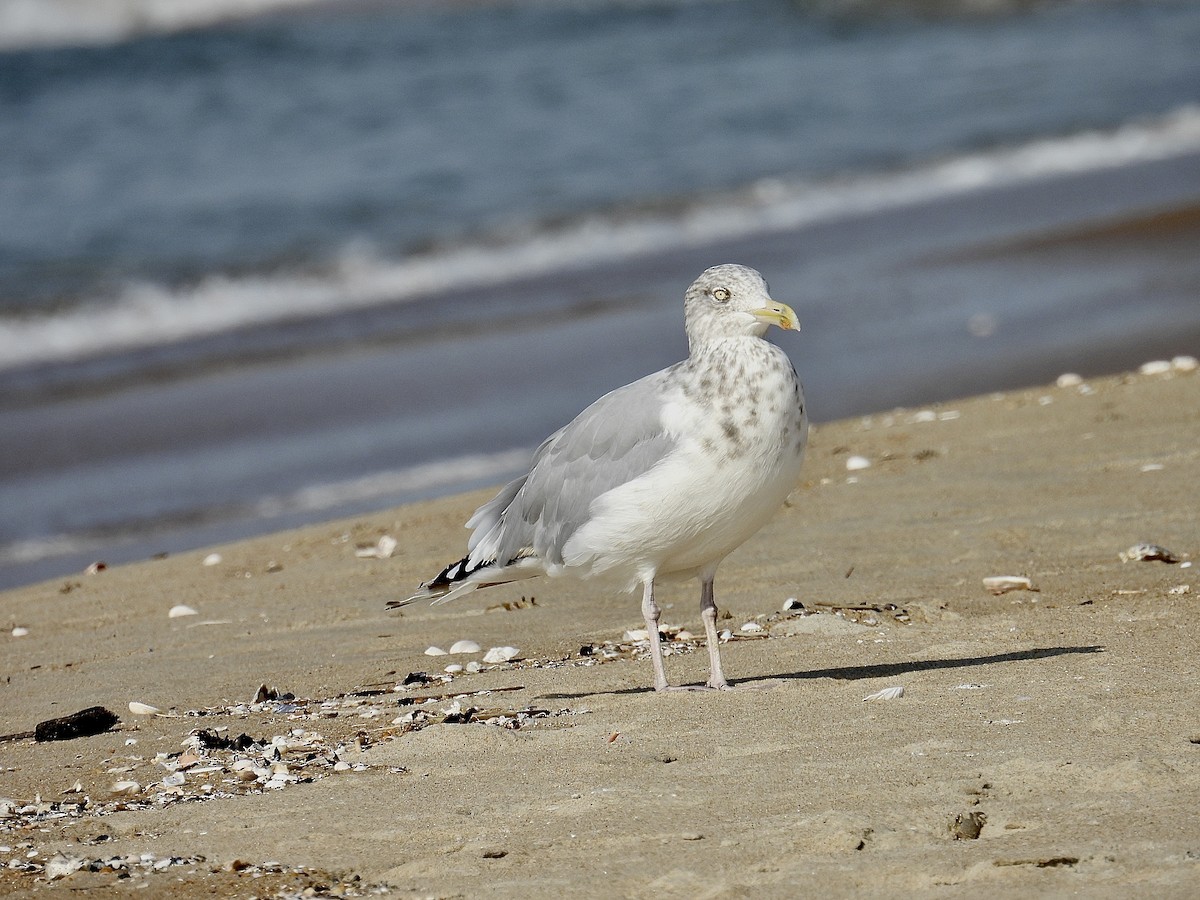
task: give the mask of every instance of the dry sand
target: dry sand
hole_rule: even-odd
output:
[[[220,547],[221,563],[203,566],[206,550],[0,594],[2,731],[11,733],[97,703],[121,715],[111,732],[50,744],[17,737],[1,744],[0,816],[0,893],[198,897],[308,895],[694,897],[1053,895],[1200,897],[1200,681],[1197,677],[1198,570],[1157,561],[1122,562],[1119,553],[1140,540],[1164,545],[1186,560],[1200,549],[1200,374],[1129,376],[995,396],[818,427],[802,482],[778,517],[724,564],[716,587],[731,630],[756,620],[765,631],[724,646],[725,671],[746,691],[660,695],[649,690],[650,666],[621,637],[641,625],[636,598],[551,580],[496,590],[457,604],[386,614],[383,607],[458,555],[466,539],[461,524],[485,492]],[[520,647],[522,660],[392,691],[404,677],[481,657],[426,657],[424,649],[463,640]],[[229,771],[241,757],[268,771],[263,747],[179,755],[196,729],[268,743],[279,735],[286,777]],[[699,631],[697,588],[667,586],[667,621]],[[674,679],[697,683],[705,676],[704,648],[685,641],[666,662]],[[983,577],[1025,574],[1041,590],[989,595]],[[391,559],[358,559],[354,548],[387,533],[400,543]],[[250,703],[261,682],[297,698]],[[128,701],[148,703],[179,716],[132,716]],[[902,685],[901,698],[864,703],[869,693]],[[780,612],[786,598],[797,597],[810,615]],[[113,783],[137,781],[137,793],[113,798]],[[870,458],[870,468],[847,472],[850,454]],[[194,759],[177,788],[162,781]],[[193,606],[196,616],[168,617],[175,604]]]

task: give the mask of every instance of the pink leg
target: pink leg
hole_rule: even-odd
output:
[[[701,614],[705,630],[710,662],[710,676],[707,683],[710,688],[728,691],[731,687],[723,674],[719,654],[719,641],[715,625],[717,614],[717,609],[714,598],[713,581],[712,576],[704,579],[702,583],[701,606]]]
[[[659,625],[661,614],[660,610],[654,599],[653,592],[653,579],[649,579],[644,584],[644,591],[642,609],[650,644],[654,674],[654,690],[659,691],[669,690],[669,685],[666,677],[659,631]]]

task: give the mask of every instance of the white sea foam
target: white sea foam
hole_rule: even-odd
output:
[[[211,25],[224,21],[245,18],[282,9],[311,6],[331,0],[0,0],[0,49],[12,49],[24,47],[114,43],[144,33],[166,33]]]
[[[554,229],[532,229],[517,238],[484,241],[403,259],[388,259],[358,245],[345,250],[337,266],[322,275],[212,276],[184,289],[147,284],[131,285],[115,300],[98,301],[48,315],[0,319],[0,369],[158,345],[306,315],[322,315],[418,299],[444,290],[482,287],[592,263],[612,262],[667,250],[800,227],[812,223],[1057,176],[1107,169],[1200,151],[1200,107],[1188,105],[1162,117],[1129,123],[1117,129],[1035,140],[1019,146],[967,154],[898,172],[850,175],[821,182],[764,180],[735,193],[709,197],[673,212],[631,213],[585,217]]]

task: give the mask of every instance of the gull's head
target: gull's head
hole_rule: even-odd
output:
[[[762,336],[772,324],[786,330],[800,330],[795,312],[788,306],[772,299],[766,282],[756,270],[740,265],[726,264],[712,267],[704,271],[688,289],[685,296],[685,314],[689,340],[692,344],[721,337],[740,336]]]

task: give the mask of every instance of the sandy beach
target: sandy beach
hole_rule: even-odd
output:
[[[548,579],[485,592],[466,602],[388,614],[383,607],[460,553],[464,522],[486,491],[49,582],[1,594],[0,894],[224,897],[331,896],[504,897],[958,896],[984,890],[988,896],[1193,897],[1200,891],[1200,692],[1195,663],[1200,442],[1200,375],[1175,369],[986,396],[818,426],[801,482],[774,520],[724,564],[716,588],[731,636],[722,653],[736,692],[657,695],[650,688],[650,663],[627,631],[642,627],[635,598]],[[121,718],[110,731],[60,742],[19,736],[41,722],[98,704]],[[703,645],[676,632],[667,668],[677,681],[700,683],[707,667]],[[663,591],[671,625],[700,632],[696,588],[681,583]],[[1141,541],[1167,548],[1179,562],[1120,556]],[[983,578],[1024,577],[1034,589],[990,594]],[[519,647],[513,661],[484,665],[482,650]],[[429,657],[462,639],[478,642],[482,652]],[[398,543],[390,557],[360,555],[386,535]],[[885,688],[903,688],[903,696],[863,702]],[[870,467],[847,470],[850,456],[864,456]],[[130,701],[161,712],[135,715]]]

